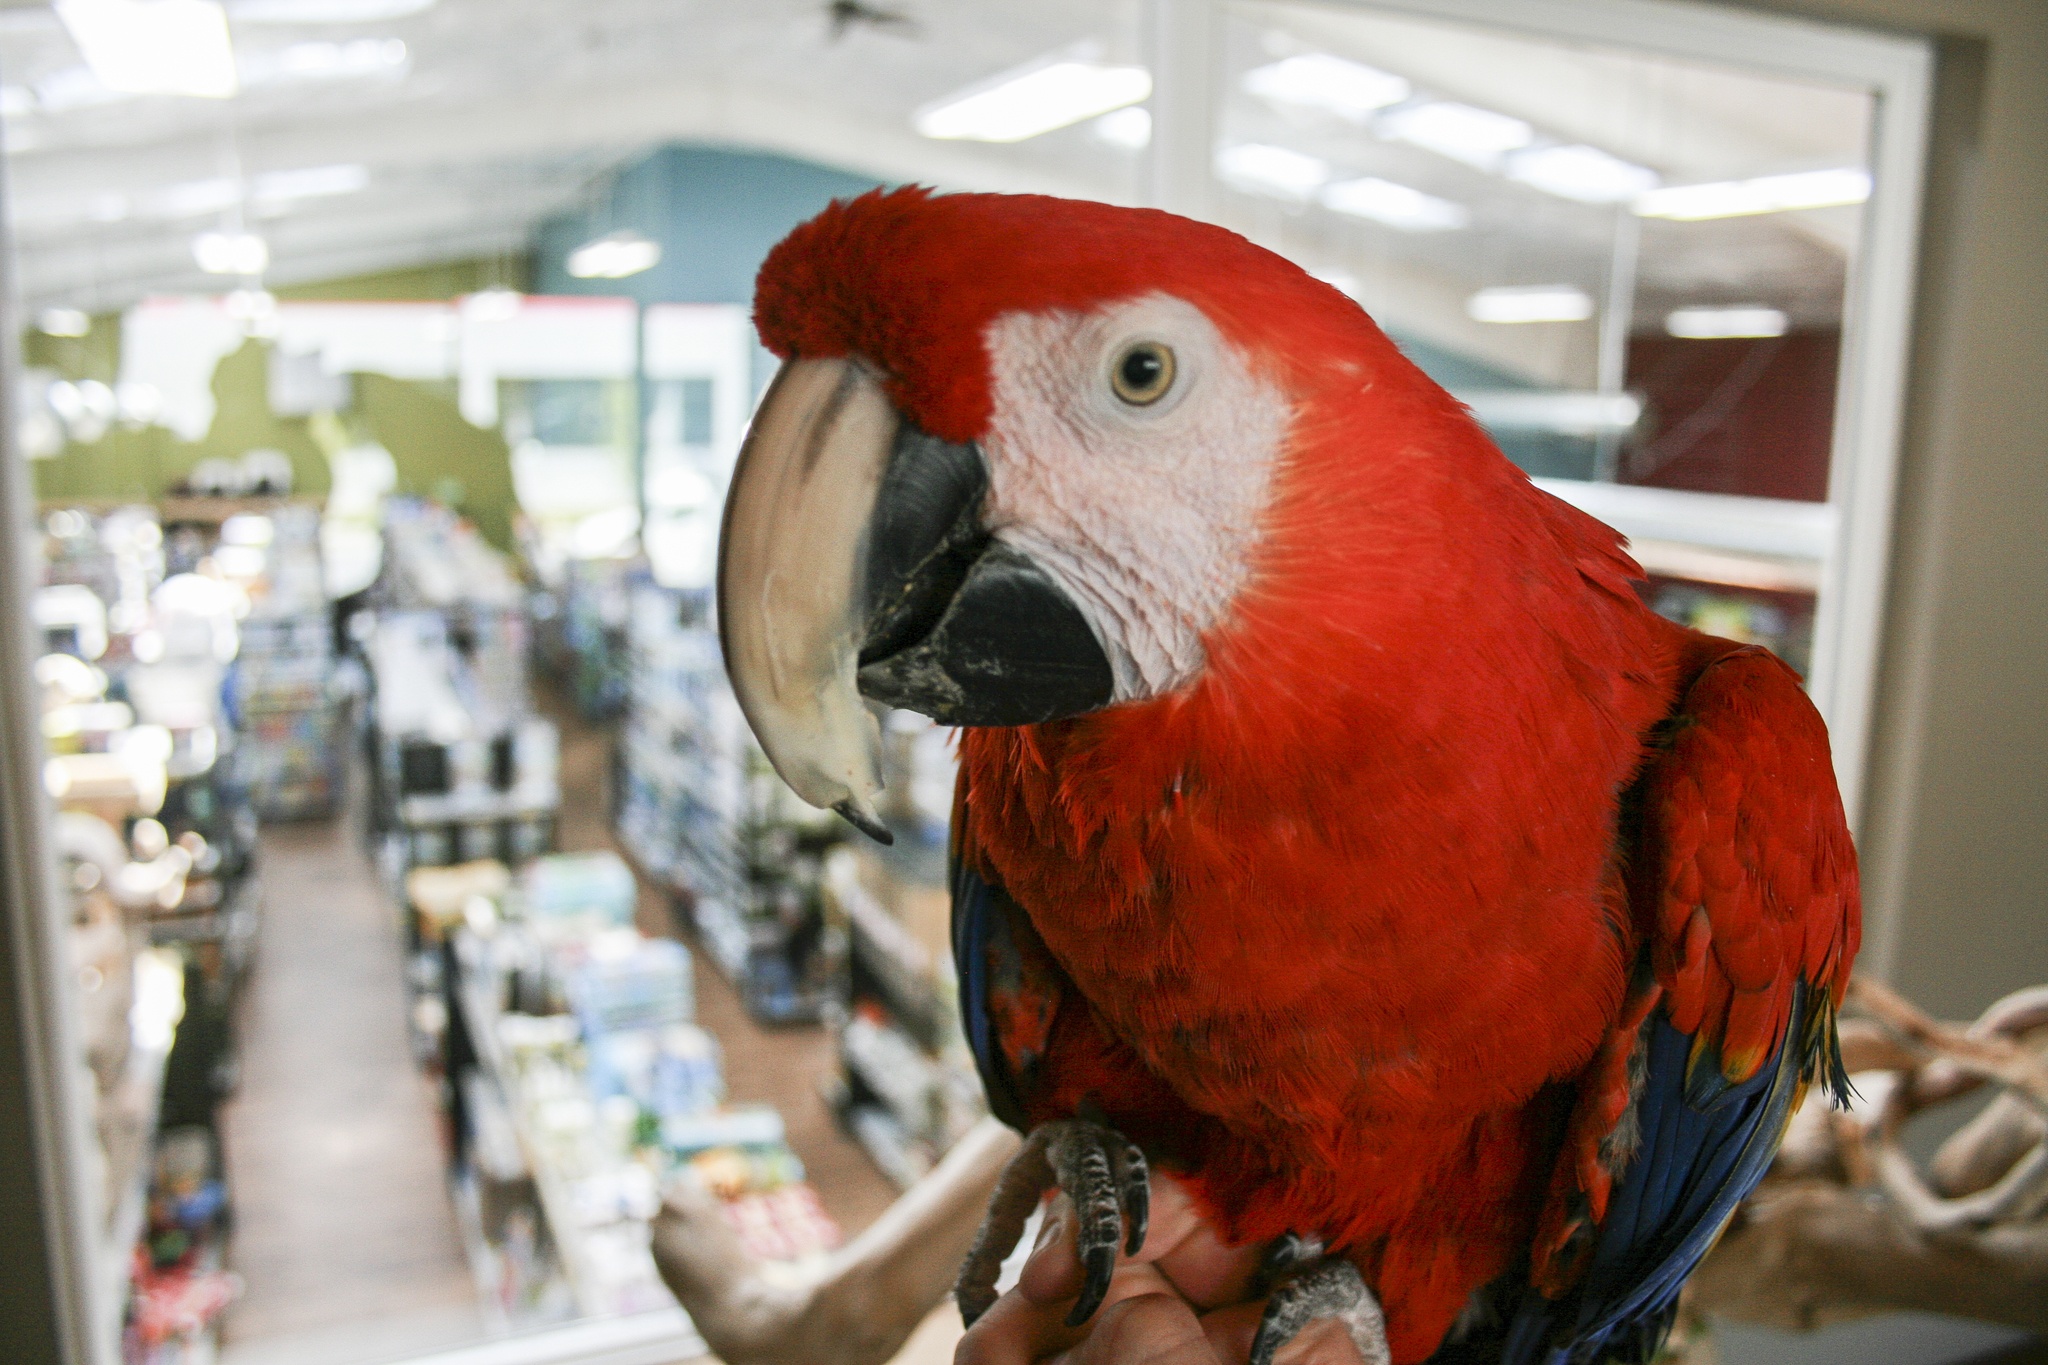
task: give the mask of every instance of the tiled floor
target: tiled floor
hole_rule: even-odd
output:
[[[224,1322],[230,1362],[245,1344],[365,1329],[384,1337],[402,1321],[418,1328],[380,1353],[384,1358],[476,1337],[483,1329],[444,1180],[445,1158],[434,1087],[411,1062],[406,1031],[402,948],[394,911],[379,892],[360,845],[336,822],[274,828],[263,835],[264,923],[242,1018],[242,1083],[221,1118],[235,1219],[229,1259],[246,1287]]]

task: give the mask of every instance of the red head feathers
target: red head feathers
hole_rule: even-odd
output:
[[[982,436],[992,407],[984,333],[988,324],[1007,312],[1081,311],[1159,291],[1201,308],[1234,343],[1283,367],[1299,357],[1346,355],[1406,371],[1408,364],[1355,303],[1295,265],[1227,230],[1160,212],[1033,195],[947,194],[913,186],[837,202],[795,230],[769,254],[758,276],[754,314],[764,344],[782,358],[859,355],[884,371],[890,395],[910,418],[935,435],[961,442]]]

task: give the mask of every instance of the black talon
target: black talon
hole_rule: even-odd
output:
[[[1065,1320],[1067,1327],[1078,1327],[1087,1321],[1101,1305],[1109,1288],[1115,1264],[1116,1248],[1113,1244],[1093,1247],[1083,1253],[1085,1277],[1083,1290]]]
[[[1148,1230],[1149,1212],[1149,1168],[1143,1153],[1133,1144],[1125,1143],[1122,1162],[1122,1202],[1126,1227],[1125,1255],[1134,1257],[1142,1250]]]
[[[1120,1199],[1106,1130],[1093,1124],[1077,1123],[1062,1130],[1048,1145],[1048,1157],[1061,1186],[1070,1196],[1078,1218],[1077,1249],[1085,1270],[1084,1290],[1067,1320],[1069,1326],[1078,1326],[1092,1315],[1105,1296],[1115,1264],[1116,1249],[1122,1233]]]
[[[1046,1189],[1056,1186],[1069,1194],[1076,1216],[1076,1249],[1084,1270],[1084,1287],[1066,1320],[1071,1327],[1087,1322],[1105,1300],[1115,1268],[1120,1241],[1131,1255],[1143,1248],[1149,1219],[1149,1169],[1141,1151],[1106,1124],[1086,1119],[1046,1124],[1034,1131],[999,1179],[989,1210],[955,1284],[955,1298],[969,1327],[996,1301],[995,1286],[1003,1261],[1018,1242],[1028,1215]]]

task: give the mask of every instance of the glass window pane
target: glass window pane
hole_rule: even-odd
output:
[[[1219,217],[1356,298],[1427,373],[1465,400],[1511,460],[1626,532],[1658,585],[1649,595],[1661,611],[1718,633],[1767,642],[1807,668],[1820,560],[1811,535],[1727,529],[1750,505],[1687,503],[1685,493],[1820,503],[1827,499],[1844,297],[1869,183],[1870,94],[1665,57],[1357,7],[1265,2],[1232,7],[1225,31],[1215,169]]]

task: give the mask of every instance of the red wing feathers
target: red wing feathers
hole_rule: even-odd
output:
[[[1653,968],[1673,1027],[1696,1038],[1690,1084],[1705,1091],[1747,1080],[1776,1052],[1790,1014],[1794,981],[1804,980],[1826,999],[1813,1017],[1830,1019],[1841,998],[1861,932],[1856,862],[1833,775],[1825,726],[1790,669],[1763,649],[1748,646],[1725,654],[1703,670],[1662,732],[1662,748],[1641,781],[1642,842],[1635,876]]]
[[[1632,1153],[1642,1026],[1654,1009],[1693,1044],[1682,1086],[1688,1102],[1705,1109],[1724,1091],[1755,1076],[1782,1046],[1797,982],[1806,982],[1813,1000],[1797,1066],[1809,1073],[1828,1041],[1860,930],[1855,859],[1835,786],[1824,724],[1788,667],[1764,650],[1693,635],[1687,639],[1684,672],[1696,675],[1663,725],[1629,802],[1637,822],[1633,849],[1623,840],[1637,929],[1648,963],[1592,1065],[1584,1073],[1538,1227],[1532,1257],[1532,1280],[1551,1299],[1565,1294],[1582,1274],[1616,1179]]]

